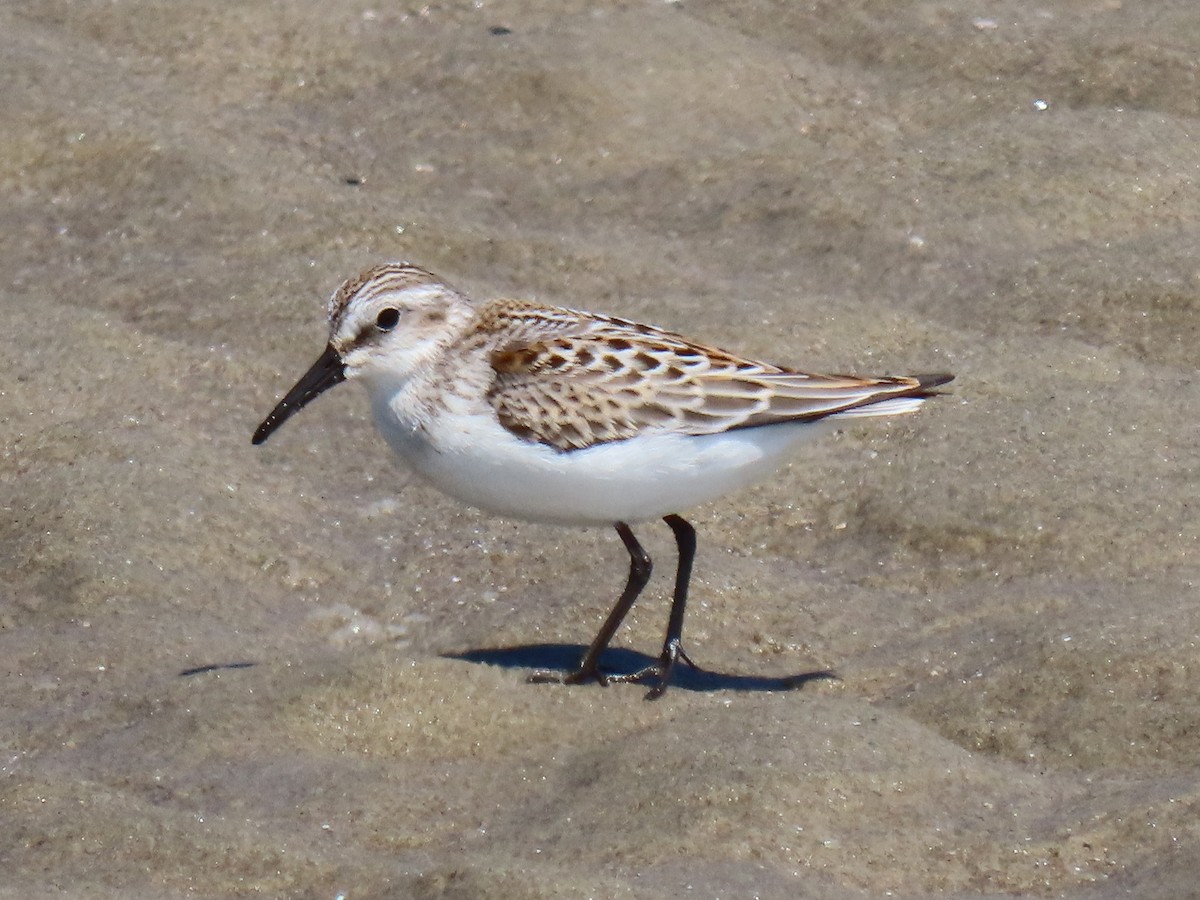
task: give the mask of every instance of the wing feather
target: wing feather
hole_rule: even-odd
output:
[[[477,333],[502,334],[491,348],[492,383],[486,396],[504,427],[521,437],[567,451],[625,439],[651,428],[696,435],[795,421],[812,421],[833,415],[881,415],[912,411],[950,376],[858,378],[852,376],[812,374],[743,358],[686,339],[673,333],[619,319],[502,300],[500,308],[490,310]],[[549,328],[536,328],[530,321],[548,313]]]

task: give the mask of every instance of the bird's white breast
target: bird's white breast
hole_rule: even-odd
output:
[[[499,515],[537,522],[583,525],[643,521],[683,510],[770,476],[786,459],[792,446],[833,427],[825,422],[783,424],[698,436],[651,430],[633,438],[567,452],[521,439],[503,428],[489,411],[441,409],[436,417],[418,424],[409,414],[402,397],[395,395],[373,398],[377,425],[390,446],[418,473],[442,491],[470,505]]]

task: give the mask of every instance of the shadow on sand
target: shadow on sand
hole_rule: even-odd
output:
[[[524,668],[544,672],[570,673],[577,667],[587,648],[576,644],[532,644],[501,648],[476,649],[454,654],[442,654],[447,658],[508,668]],[[809,681],[839,679],[834,672],[821,670],[776,677],[729,674],[709,671],[681,663],[674,670],[671,680],[671,688],[701,692],[728,690],[754,692],[791,690],[800,688]],[[638,671],[654,663],[655,658],[625,648],[609,648],[603,655],[603,670],[610,675]]]

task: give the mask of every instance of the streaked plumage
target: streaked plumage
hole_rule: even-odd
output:
[[[641,550],[627,524],[665,516],[682,543],[676,595],[680,630],[686,586],[684,523],[677,511],[770,475],[798,442],[843,418],[909,413],[917,409],[950,375],[869,378],[814,374],[747,359],[658,328],[608,316],[515,300],[475,303],[417,266],[387,263],[347,281],[329,300],[330,341],[325,353],[259,427],[253,439],[258,444],[310,399],[344,378],[360,378],[368,388],[377,424],[395,451],[435,486],[467,503],[496,513],[535,521],[616,525],[633,561],[626,594],[613,612],[617,625],[644,582],[633,577]],[[679,654],[678,635],[670,633],[659,665],[636,675],[658,674],[662,691]],[[573,680],[599,678],[598,657],[611,635],[602,630]]]
[[[914,378],[865,379],[811,374],[741,358],[663,330],[620,319],[566,310],[553,310],[553,328],[519,327],[520,336],[505,340],[510,322],[544,318],[549,311],[533,304],[499,300],[480,309],[478,332],[486,336],[494,378],[486,395],[502,425],[521,437],[567,451],[632,437],[648,429],[662,429],[681,434],[702,435],[798,420],[810,420],[880,402],[885,398],[907,398],[929,386]],[[872,410],[872,414],[901,411],[894,407]]]

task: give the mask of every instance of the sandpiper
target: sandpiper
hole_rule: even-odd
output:
[[[575,670],[564,676],[534,676],[569,683],[650,682],[652,698],[662,695],[680,658],[691,664],[680,643],[695,544],[695,529],[678,513],[773,474],[799,443],[850,419],[911,413],[954,376],[946,374],[876,377],[814,374],[744,358],[655,327],[605,315],[517,300],[473,301],[426,270],[405,262],[376,266],[342,284],[328,304],[330,335],[325,351],[253,433],[253,444],[261,444],[288,418],[327,389],[346,379],[360,380],[367,389],[377,426],[394,451],[434,486],[468,504],[499,515],[537,522],[614,526],[630,556],[630,568],[624,590]],[[651,559],[634,536],[631,524],[662,517],[674,533],[679,553],[673,601],[662,651],[654,664],[633,673],[609,674],[600,669],[600,657],[650,577]]]

